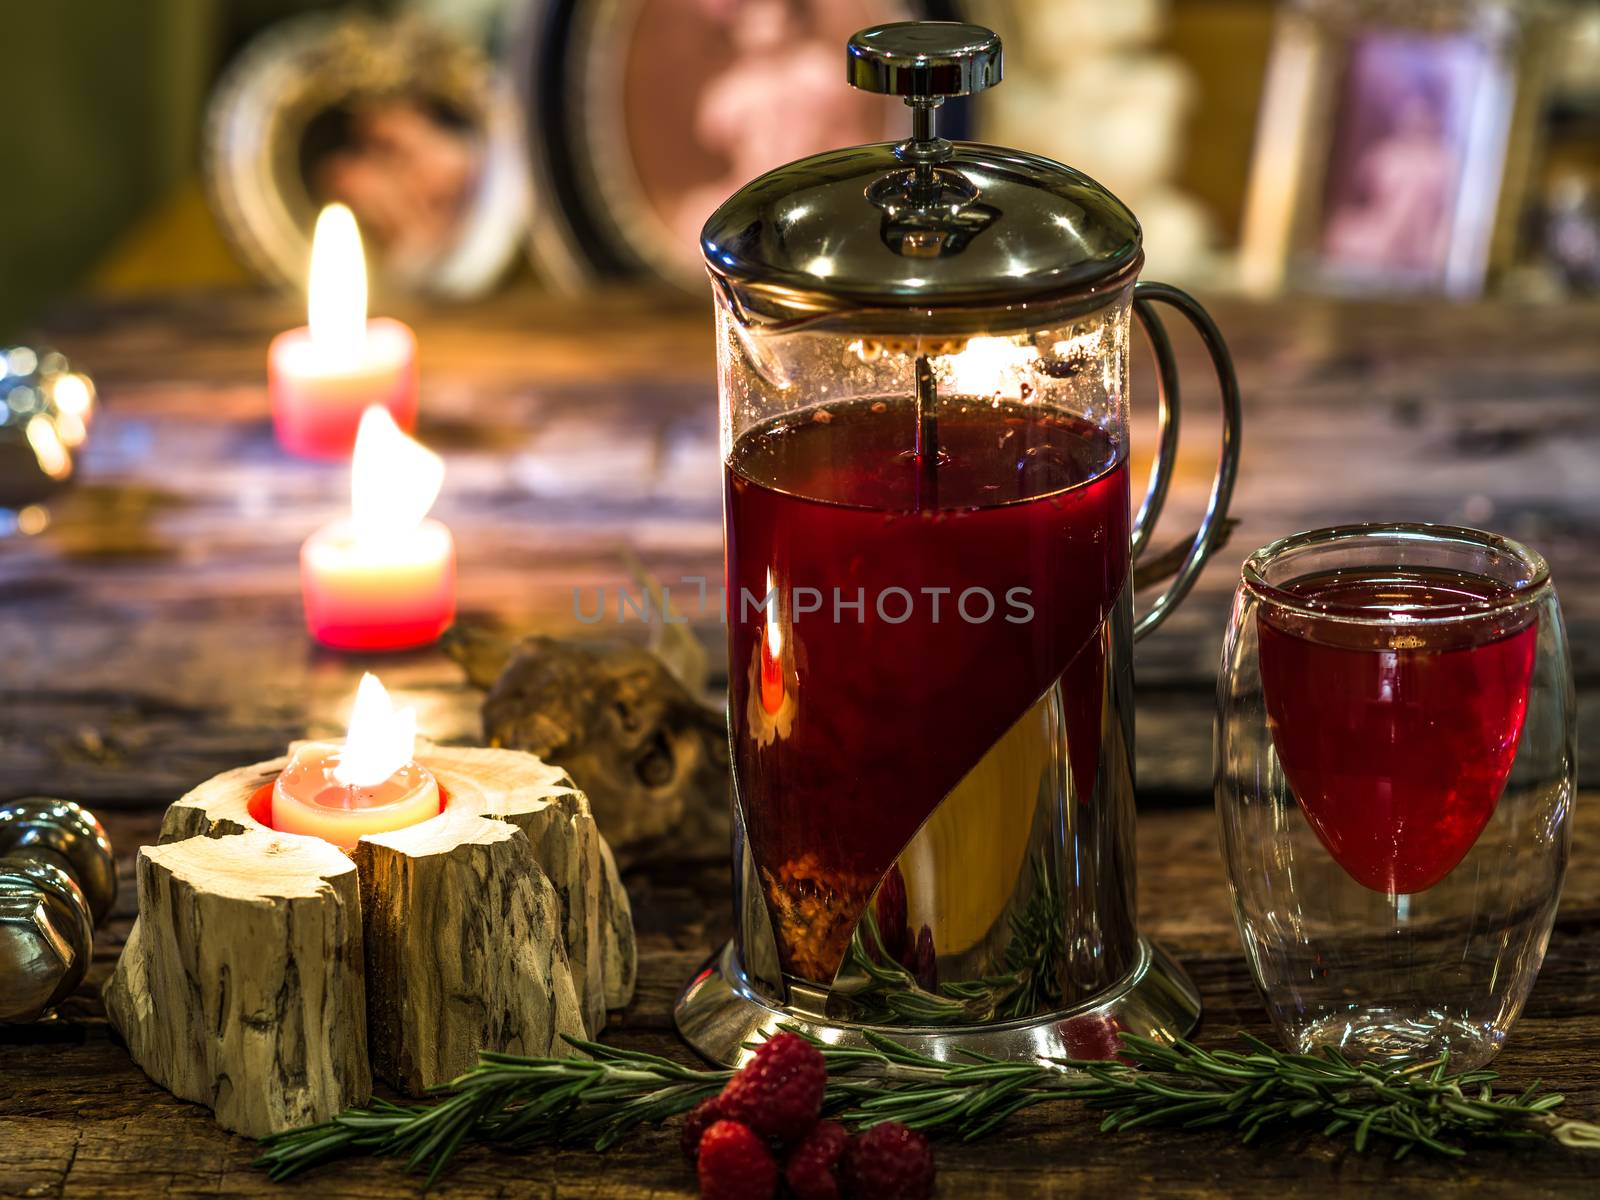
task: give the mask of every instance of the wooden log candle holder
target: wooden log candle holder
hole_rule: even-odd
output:
[[[581,793],[565,772],[521,751],[437,747],[420,740],[414,758],[433,773],[447,801],[440,816],[397,831],[364,836],[350,853],[318,838],[274,831],[268,825],[271,790],[288,757],[230,771],[203,783],[167,810],[157,846],[141,848],[137,866],[139,917],[103,996],[108,1014],[143,1070],[174,1095],[209,1105],[222,1127],[254,1137],[322,1120],[370,1097],[372,1075],[412,1096],[471,1068],[481,1050],[544,1055],[574,1053],[562,1036],[592,1037],[633,994],[636,962],[631,913],[614,861]]]

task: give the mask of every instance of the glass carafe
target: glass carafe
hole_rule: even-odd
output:
[[[857,33],[848,50],[852,84],[905,97],[915,118],[907,141],[838,151],[782,167],[742,189],[710,219],[702,239],[716,299],[724,490],[739,937],[685,991],[677,1020],[694,1045],[726,1062],[763,1026],[794,1019],[846,1041],[864,1026],[891,1028],[936,1053],[959,1044],[997,1054],[1114,1054],[1117,1030],[1176,1035],[1194,1023],[1199,1002],[1179,970],[1135,930],[1131,647],[1180,601],[1217,541],[1239,450],[1237,392],[1224,345],[1209,317],[1181,291],[1135,281],[1142,259],[1137,221],[1108,191],[1071,169],[1021,152],[940,140],[932,118],[942,100],[999,82],[999,40],[977,26],[911,22]],[[1155,305],[1170,304],[1194,322],[1217,365],[1225,411],[1223,455],[1206,515],[1177,574],[1142,617],[1133,615],[1133,570],[1165,498],[1177,440],[1177,372]],[[1160,450],[1141,507],[1130,513],[1128,369],[1135,321],[1156,349],[1161,395]]]

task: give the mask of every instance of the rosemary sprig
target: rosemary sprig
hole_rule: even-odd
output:
[[[1004,953],[1004,963],[1010,975],[1019,981],[1017,990],[1004,1005],[1003,1017],[1018,1018],[1058,1008],[1062,1000],[1059,975],[1063,930],[1060,914],[1064,911],[1052,860],[1041,851],[1033,862],[1034,892],[1027,905],[1011,919],[1011,936]]]
[[[469,1140],[518,1151],[542,1145],[588,1144],[606,1150],[642,1124],[660,1124],[719,1091],[734,1072],[687,1067],[661,1057],[568,1037],[567,1041],[590,1058],[538,1058],[483,1052],[476,1066],[441,1090],[439,1100],[411,1106],[378,1100],[370,1109],[350,1109],[333,1120],[264,1138],[265,1152],[255,1161],[275,1179],[284,1179],[322,1163],[355,1155],[405,1156],[412,1171],[428,1164],[430,1187],[459,1148]]]
[[[970,1140],[985,1136],[1021,1110],[1041,1103],[1074,1100],[1107,1112],[1100,1128],[1107,1132],[1157,1125],[1183,1129],[1232,1128],[1245,1143],[1290,1128],[1320,1130],[1325,1137],[1349,1137],[1358,1152],[1380,1137],[1394,1143],[1397,1160],[1417,1148],[1459,1157],[1476,1141],[1552,1141],[1570,1147],[1600,1151],[1600,1126],[1553,1116],[1564,1097],[1532,1087],[1517,1095],[1493,1093],[1494,1072],[1480,1069],[1449,1076],[1447,1059],[1385,1067],[1357,1064],[1332,1049],[1319,1056],[1286,1054],[1249,1035],[1241,1035],[1243,1050],[1206,1051],[1184,1040],[1170,1045],[1123,1033],[1124,1061],[1009,1062],[973,1055],[959,1064],[934,1059],[874,1033],[869,1047],[843,1048],[818,1044],[830,1072],[824,1111],[854,1128],[894,1119],[920,1130]],[[429,1186],[468,1141],[517,1151],[545,1145],[589,1144],[606,1150],[642,1125],[660,1124],[720,1090],[731,1071],[687,1067],[658,1056],[569,1038],[589,1059],[482,1054],[478,1065],[442,1090],[438,1100],[412,1106],[380,1101],[324,1123],[269,1137],[257,1164],[279,1181],[331,1160],[356,1155],[404,1156],[413,1171],[427,1166]]]
[[[903,1024],[935,1026],[983,1023],[993,1019],[998,993],[993,980],[978,980],[955,993],[944,987],[934,993],[923,988],[915,976],[889,954],[870,908],[862,916],[853,933],[835,991],[849,1000],[852,1017],[869,1024]],[[1014,987],[1014,980],[1000,981],[1007,995]]]
[[[1033,860],[1034,890],[1027,904],[1009,920],[1010,936],[1001,958],[1002,973],[964,981],[939,983],[934,991],[929,991],[888,952],[871,906],[863,913],[852,935],[836,990],[850,1001],[852,1016],[864,1024],[904,1024],[934,1026],[977,1024],[1023,1017],[1060,1007],[1059,957],[1061,953],[1060,900],[1054,870],[1042,853]]]

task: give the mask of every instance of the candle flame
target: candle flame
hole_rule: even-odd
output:
[[[366,270],[359,228],[350,209],[342,204],[330,204],[320,212],[313,235],[308,282],[308,323],[312,342],[320,354],[335,360],[358,360],[365,343],[368,303]]]
[[[402,431],[386,408],[374,404],[366,409],[359,424],[352,460],[352,525],[356,542],[369,545],[387,543],[410,534],[423,522],[443,487],[444,459]]]
[[[373,787],[382,783],[412,760],[415,748],[416,714],[414,707],[396,711],[391,698],[377,677],[370,672],[364,674],[359,685],[344,744],[333,772],[334,780],[347,787]]]

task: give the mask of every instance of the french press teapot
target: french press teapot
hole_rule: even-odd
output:
[[[935,1057],[966,1049],[1005,1058],[1114,1055],[1120,1031],[1171,1038],[1194,1027],[1200,1000],[1180,968],[1135,929],[1132,649],[1185,595],[1221,535],[1239,455],[1239,399],[1229,356],[1212,319],[1181,290],[1136,280],[1142,263],[1140,226],[1122,202],[1080,172],[1022,151],[940,139],[935,119],[942,102],[1000,82],[1001,42],[986,28],[946,21],[874,26],[850,38],[846,66],[852,86],[906,99],[913,125],[905,141],[840,149],[785,165],[745,185],[708,219],[701,243],[715,293],[725,514],[737,935],[686,987],[674,1014],[684,1037],[710,1059],[733,1064],[746,1044],[786,1022],[846,1046],[875,1028]],[[1204,518],[1176,575],[1145,613],[1134,616],[1131,564],[1147,546],[1170,483],[1177,441],[1178,372],[1155,306],[1166,304],[1194,322],[1219,376],[1225,418],[1221,459]],[[1142,323],[1159,365],[1160,447],[1142,504],[1130,521],[1128,377],[1132,320]]]

